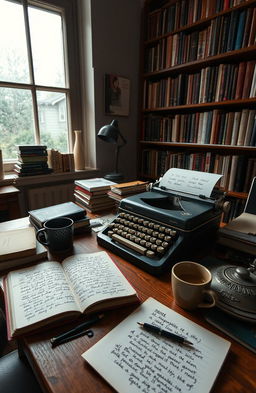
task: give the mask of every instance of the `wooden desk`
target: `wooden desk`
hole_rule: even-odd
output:
[[[22,338],[21,344],[45,392],[52,393],[107,393],[115,391],[82,359],[81,354],[106,334],[134,310],[136,306],[131,306],[107,312],[103,320],[92,328],[95,335],[90,339],[86,336],[80,338],[52,349],[48,339],[72,327],[71,324]],[[151,296],[188,318],[232,342],[231,349],[211,392],[216,393],[247,393],[256,391],[255,366],[255,354],[245,348],[238,343],[229,338],[203,320],[200,311],[188,313],[176,306],[172,297],[169,271],[163,278],[153,277],[111,253],[109,253],[121,270],[136,289],[142,301]],[[75,239],[75,253],[90,252],[102,250],[97,244],[95,234],[88,234]]]

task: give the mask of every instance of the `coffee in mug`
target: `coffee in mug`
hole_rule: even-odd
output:
[[[184,261],[178,263],[173,266],[172,271],[171,278],[172,286],[172,290],[174,298],[176,304],[183,308],[188,310],[192,310],[198,308],[209,308],[215,306],[215,295],[213,291],[207,288],[211,281],[212,277],[210,271],[205,267],[195,262],[188,261]],[[210,298],[210,302],[208,302],[204,299]]]
[[[67,217],[61,217],[57,218],[48,220],[44,223],[43,228],[38,230],[36,234],[37,240],[42,244],[48,247],[51,253],[63,253],[68,251],[73,248],[73,227],[74,221]]]

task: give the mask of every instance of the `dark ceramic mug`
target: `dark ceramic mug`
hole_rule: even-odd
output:
[[[44,223],[43,228],[38,230],[36,234],[37,240],[42,244],[48,247],[50,252],[54,253],[55,252],[65,252],[72,249],[73,245],[73,227],[74,221],[67,217],[61,217],[57,218],[48,220]]]

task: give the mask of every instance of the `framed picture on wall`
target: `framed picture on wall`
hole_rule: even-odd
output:
[[[117,115],[122,116],[129,116],[130,96],[130,80],[127,78],[112,74],[105,74],[105,114]]]

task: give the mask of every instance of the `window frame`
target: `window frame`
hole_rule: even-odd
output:
[[[78,9],[76,0],[49,0],[45,1],[37,0],[9,0],[15,3],[23,5],[25,11],[24,14],[26,20],[28,17],[28,6],[35,6],[47,10],[61,12],[63,17],[63,35],[65,48],[64,52],[65,56],[66,83],[67,87],[61,88],[36,85],[32,74],[31,83],[25,84],[0,81],[0,87],[13,87],[26,89],[32,91],[33,106],[35,125],[35,129],[36,143],[39,143],[39,117],[36,100],[36,91],[52,91],[56,92],[67,93],[67,112],[69,151],[71,152],[73,148],[74,138],[73,130],[78,129],[82,129],[82,115],[81,92],[80,62],[79,41],[78,18]],[[12,171],[14,163],[18,160],[9,159],[11,160],[4,160],[4,172]],[[28,52],[29,62],[32,58],[31,51],[31,43],[27,34]],[[24,28],[28,29],[28,23],[26,23]]]

